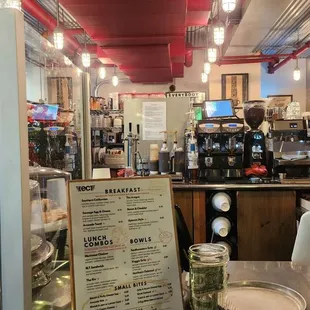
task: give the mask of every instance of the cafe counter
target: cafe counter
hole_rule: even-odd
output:
[[[291,255],[297,231],[297,214],[301,194],[310,192],[310,184],[206,184],[192,184],[181,183],[177,184],[173,184],[174,203],[180,207],[184,218],[194,243],[215,242],[225,242],[232,247],[232,258],[237,260],[262,261],[286,261],[291,259]],[[231,225],[229,234],[224,238],[216,234],[212,228],[212,222],[218,217],[224,217],[228,219]],[[230,207],[227,212],[222,212],[214,209],[212,199],[216,193],[224,193],[229,195],[231,200]]]

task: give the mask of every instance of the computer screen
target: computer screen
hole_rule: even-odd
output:
[[[209,100],[204,102],[205,117],[209,118],[222,117],[229,117],[234,116],[234,111],[232,105],[232,101],[230,100]]]

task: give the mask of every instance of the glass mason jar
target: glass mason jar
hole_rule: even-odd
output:
[[[227,264],[229,260],[229,256],[227,248],[220,244],[197,244],[189,247],[190,275],[190,284],[191,304],[192,310],[217,310],[224,306],[226,296],[227,278]]]

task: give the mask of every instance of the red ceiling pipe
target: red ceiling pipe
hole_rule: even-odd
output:
[[[193,51],[189,50],[188,49],[185,53],[185,60],[184,65],[187,67],[191,67],[193,63]]]
[[[84,34],[84,29],[82,28],[73,28],[71,29],[64,29],[64,31],[65,35],[69,35],[70,36]]]
[[[277,58],[286,57],[290,55],[291,54],[272,54],[268,55],[264,54],[259,54],[261,55],[247,55],[229,56],[223,56],[222,59],[225,60],[240,59],[257,58],[267,58],[272,57],[272,58],[276,57]]]
[[[226,60],[219,60],[219,61],[215,63],[220,66],[223,65],[228,65],[241,64],[258,63],[267,62],[271,62],[275,60],[274,58],[268,57],[270,58],[252,59],[246,59]]]
[[[32,0],[22,0],[22,5],[23,9],[36,19],[42,24],[46,26],[49,30],[53,31],[57,25],[57,22],[54,17],[43,9],[36,1]]]
[[[295,51],[282,61],[278,64],[276,65],[270,64],[268,68],[268,73],[272,74],[277,70],[286,64],[291,60],[296,58],[297,57],[305,51],[310,48],[310,41],[309,41],[306,43],[301,47]]]
[[[56,19],[41,6],[40,7],[39,3],[34,0],[22,0],[22,6],[25,11],[26,11],[36,19],[42,24],[46,26],[50,32],[53,32],[57,25],[57,23]],[[65,33],[65,37],[66,41],[73,49],[78,50],[80,47],[80,45],[76,40]]]

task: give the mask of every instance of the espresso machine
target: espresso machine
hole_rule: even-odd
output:
[[[268,164],[274,178],[278,178],[283,183],[306,183],[310,182],[310,119],[305,119],[287,120],[279,119],[270,121],[270,128],[267,141],[267,150]]]
[[[265,101],[259,100],[253,100],[244,102],[244,117],[246,122],[250,128],[245,134],[244,139],[244,157],[243,161],[245,172],[247,176],[256,175],[255,167],[260,167],[260,170],[257,175],[262,176],[267,175],[266,162],[266,154],[265,135],[259,128],[264,120],[265,114]]]
[[[222,182],[228,179],[237,179],[243,177],[243,165],[242,161],[243,151],[244,127],[244,120],[233,116],[228,118],[219,118],[205,119],[198,122],[197,129],[198,136],[199,172],[199,179],[203,181],[214,182]]]

